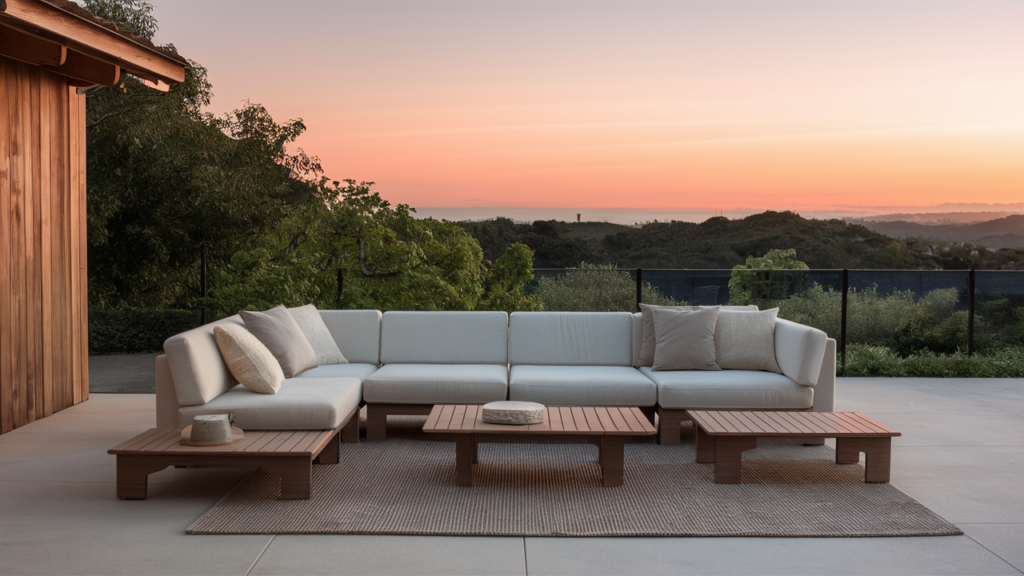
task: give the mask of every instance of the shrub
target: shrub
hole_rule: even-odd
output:
[[[168,337],[199,326],[199,315],[197,311],[166,309],[137,309],[133,308],[103,309],[91,308],[89,312],[89,354],[96,355],[155,352],[162,349],[163,343]]]
[[[636,308],[636,281],[627,271],[617,271],[613,265],[605,266],[594,266],[583,263],[580,267],[567,269],[566,273],[552,278],[542,277],[537,282],[537,291],[542,297],[545,310],[556,311],[624,311],[633,312]],[[647,304],[671,306],[687,304],[666,296],[649,283],[644,282],[641,288],[643,302]]]
[[[845,376],[922,377],[957,377],[968,378],[991,377],[1019,378],[1024,376],[1024,347],[1009,347],[993,351],[987,354],[976,354],[970,357],[959,351],[949,354],[939,354],[927,351],[904,357],[886,347],[856,344],[848,346]]]

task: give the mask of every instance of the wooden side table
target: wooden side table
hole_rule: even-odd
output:
[[[543,423],[531,425],[502,425],[483,422],[481,415],[481,407],[474,405],[435,405],[431,411],[423,430],[429,433],[450,433],[456,435],[456,457],[457,485],[472,486],[472,465],[477,462],[477,444],[481,437],[510,434],[514,435],[573,436],[591,437],[599,446],[599,461],[602,473],[603,486],[619,486],[623,484],[624,440],[626,436],[654,435],[657,431],[637,407],[546,407]]]
[[[291,431],[246,431],[243,439],[236,443],[219,446],[202,447],[184,446],[180,444],[181,430],[172,428],[153,428],[111,449],[107,453],[117,455],[117,498],[122,499],[147,499],[147,476],[171,466],[236,467],[258,467],[281,477],[281,499],[308,499],[311,495],[311,463],[336,464],[339,458],[339,430]]]
[[[850,412],[719,411],[690,411],[687,415],[694,421],[697,431],[697,463],[715,463],[715,483],[736,483],[741,482],[742,452],[757,447],[757,437],[836,438],[836,464],[858,463],[860,452],[866,453],[865,482],[889,482],[890,474],[891,438],[902,434],[860,413]]]

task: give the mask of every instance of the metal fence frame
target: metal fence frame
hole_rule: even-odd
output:
[[[840,336],[837,342],[840,358],[840,374],[845,373],[847,338],[847,319],[850,269],[809,269],[807,270],[795,270],[790,272],[819,273],[831,273],[841,275],[841,299]],[[886,270],[854,269],[853,272],[895,273],[900,272],[958,272],[967,274],[968,337],[967,348],[968,357],[973,356],[975,345],[974,339],[976,284],[975,270],[942,270],[936,271],[914,270]],[[534,272],[563,273],[570,271],[591,271],[626,272],[634,275],[636,283],[636,311],[639,311],[642,300],[643,268],[589,268],[585,269],[563,268],[535,268]],[[678,272],[699,272],[703,273],[718,272],[731,274],[733,269],[648,269],[652,270]],[[775,272],[785,272],[783,269]]]

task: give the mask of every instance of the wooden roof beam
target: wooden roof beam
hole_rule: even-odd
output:
[[[64,64],[57,66],[43,66],[49,70],[68,77],[87,82],[91,85],[115,86],[120,80],[121,70],[118,65],[99,60],[74,51],[69,50]]]
[[[0,55],[33,65],[42,66],[62,66],[65,62],[67,51],[66,46],[56,42],[38,37],[16,29],[0,25]]]
[[[32,28],[45,30],[65,38],[68,47],[79,52],[99,51],[105,56],[130,72],[139,71],[157,76],[162,80],[176,83],[184,81],[184,65],[157,51],[137,43],[97,24],[38,0],[6,0],[6,9],[1,14],[15,23]]]

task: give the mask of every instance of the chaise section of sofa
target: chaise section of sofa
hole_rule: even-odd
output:
[[[509,396],[511,400],[538,402],[550,406],[624,406],[653,407],[657,401],[657,385],[632,366],[631,314],[627,312],[517,312],[510,315],[510,365]]]
[[[479,404],[506,399],[508,386],[508,315],[504,312],[424,312],[390,311],[383,314],[381,329],[381,361],[383,366],[364,381],[363,398],[367,405],[367,440],[380,440],[386,437],[387,415],[428,414],[434,404]]]
[[[165,354],[157,358],[157,426],[182,428],[190,424],[195,415],[233,412],[236,425],[246,430],[317,430],[343,427],[342,440],[348,442],[358,441],[358,410],[361,404],[363,380],[378,369],[381,312],[373,310],[346,310],[341,311],[320,311],[322,317],[348,363],[315,367],[286,380],[277,395],[256,394],[235,382],[222,358],[213,336],[213,327],[224,324],[245,325],[237,315],[217,321],[169,338],[164,345]]]

